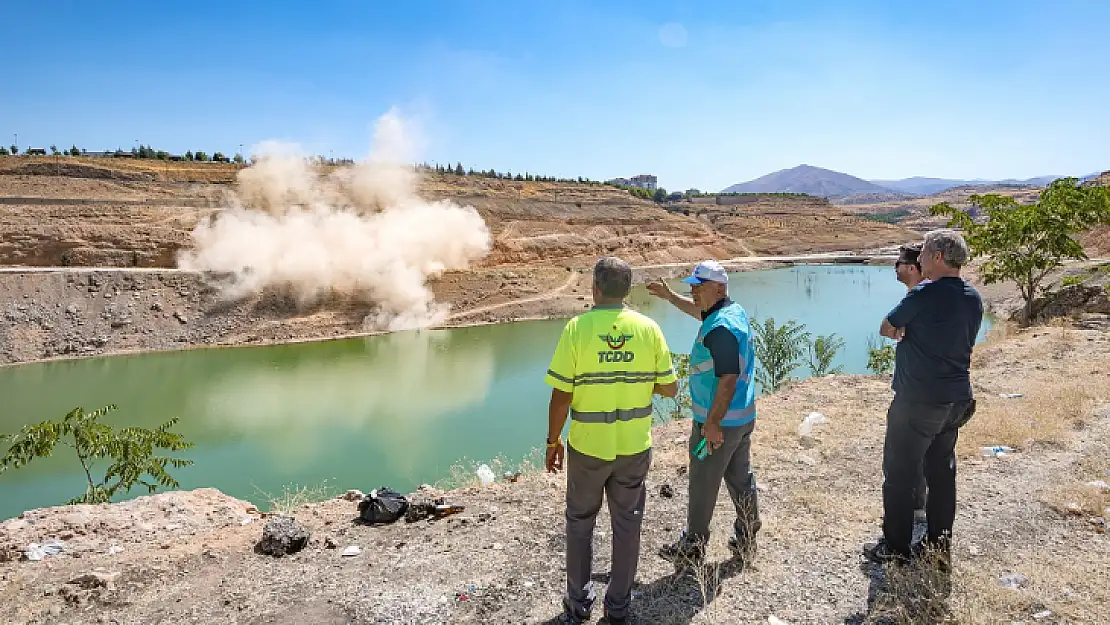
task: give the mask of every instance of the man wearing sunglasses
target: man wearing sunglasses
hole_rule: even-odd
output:
[[[755,477],[751,469],[750,447],[756,416],[754,377],[755,356],[752,330],[745,310],[728,296],[728,274],[721,264],[712,259],[697,264],[691,276],[682,281],[690,286],[692,298],[680,297],[662,280],[648,284],[648,291],[702,322],[691,352],[689,367],[689,383],[694,421],[690,438],[689,494],[687,528],[675,543],[661,548],[659,555],[676,563],[698,563],[704,558],[710,525],[722,480],[726,483],[737,513],[733,535],[727,543],[734,556],[746,561],[754,554],[756,533],[760,528]]]
[[[910,290],[926,285],[930,282],[923,274],[919,258],[922,247],[920,243],[902,246],[899,251],[899,256],[895,263],[895,269],[897,280],[902,283]],[[914,490],[915,509],[914,514],[915,521],[922,522],[926,521],[926,509],[927,487],[923,471],[922,470]]]

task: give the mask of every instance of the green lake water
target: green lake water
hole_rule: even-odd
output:
[[[564,320],[552,320],[448,330],[410,332],[347,340],[281,346],[207,349],[38,363],[0,369],[0,432],[14,432],[25,424],[60,417],[77,405],[90,410],[113,402],[120,407],[105,419],[112,424],[151,427],[174,416],[180,419],[177,429],[196,445],[180,455],[196,463],[174,473],[185,489],[210,486],[265,507],[264,493],[280,493],[285,486],[326,484],[337,490],[387,485],[403,491],[444,478],[461,459],[521,458],[545,439],[549,389],[542,380]],[[889,266],[798,266],[772,270],[731,274],[730,293],[756,318],[797,319],[815,334],[838,333],[847,343],[837,361],[850,373],[865,373],[867,338],[875,335],[882,317],[906,293]],[[59,447],[53,456],[0,475],[0,520],[18,515],[25,509],[59,504],[83,492],[84,475],[70,448]],[[638,288],[629,303],[659,321],[673,351],[687,353],[697,330],[697,322]]]

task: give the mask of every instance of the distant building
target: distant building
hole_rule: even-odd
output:
[[[25,152],[26,155],[31,156],[42,156],[46,155],[46,149],[42,148],[28,148]]]
[[[653,191],[658,188],[658,183],[656,175],[638,175],[630,179],[631,185]]]
[[[631,178],[616,178],[605,181],[609,184],[638,187],[651,191],[655,191],[658,187],[657,177],[654,175],[646,175],[638,175]]]
[[[686,190],[685,195],[690,198],[697,196],[701,194],[700,190],[694,188]]]

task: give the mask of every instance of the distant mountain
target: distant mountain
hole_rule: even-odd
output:
[[[960,186],[985,183],[987,181],[976,181],[922,177],[913,177],[899,180],[874,180],[870,182],[889,189],[906,193],[920,195],[929,195]]]
[[[793,168],[775,172],[750,181],[733,185],[723,190],[722,193],[771,193],[782,192],[803,193],[815,196],[831,198],[860,194],[890,194],[891,190],[859,178],[830,170],[803,164]]]
[[[1016,185],[1045,186],[1057,179],[1066,176],[1053,175],[1049,176],[1042,176],[1026,179],[1013,179],[995,180],[977,179],[969,180],[920,177],[914,177],[898,180],[871,180],[872,183],[900,192],[921,195],[930,195],[961,186]],[[1098,174],[1091,174],[1080,179],[1087,180],[1098,176]]]

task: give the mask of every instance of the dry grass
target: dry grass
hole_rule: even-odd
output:
[[[432,486],[437,489],[446,491],[480,486],[481,482],[478,474],[478,470],[482,464],[489,466],[494,476],[495,481],[503,481],[507,475],[536,473],[544,469],[545,457],[544,449],[534,448],[521,459],[515,461],[500,455],[486,462],[474,461],[464,457],[449,467],[447,476],[435,482]]]
[[[271,494],[254,487],[262,500],[268,502],[267,512],[283,515],[289,515],[299,508],[307,504],[319,502],[329,499],[337,493],[337,488],[328,486],[327,479],[316,485],[306,486],[291,484],[285,485],[280,493]]]
[[[1073,430],[1084,425],[1097,401],[1096,387],[1099,382],[1085,377],[1077,378],[1060,374],[1031,385],[1023,385],[1024,397],[1008,399],[995,396],[981,396],[977,401],[977,413],[962,430],[957,452],[964,456],[977,455],[980,447],[998,445],[1003,445],[1026,451],[1039,444],[1063,445]]]
[[[1072,557],[1063,560],[1059,554],[1046,550],[1015,549],[1004,562],[996,560],[982,561],[958,567],[953,580],[954,591],[948,603],[955,622],[979,625],[1019,621],[1024,618],[1031,622],[1057,622],[1092,623],[1105,622],[1104,608],[1110,601],[1110,588],[1105,583],[1105,563],[1090,558]],[[1019,575],[1023,581],[1019,588],[1004,587],[1000,580],[1007,575]],[[1044,611],[1051,611],[1051,620],[1036,621],[1031,616]]]

